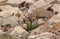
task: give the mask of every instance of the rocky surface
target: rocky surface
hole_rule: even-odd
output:
[[[60,0],[0,0],[0,39],[60,39]]]

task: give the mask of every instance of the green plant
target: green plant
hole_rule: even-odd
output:
[[[27,27],[26,31],[30,31],[36,28],[37,28],[37,24],[33,25],[31,23],[27,23]]]

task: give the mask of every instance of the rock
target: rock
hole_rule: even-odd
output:
[[[32,0],[27,1],[29,0],[18,0],[12,1],[14,0],[9,0],[5,3],[15,4],[19,4],[25,1],[28,3],[34,3],[34,1]]]
[[[14,0],[9,0],[5,3],[15,4],[19,4],[24,1],[26,0],[18,0],[12,1]]]
[[[48,24],[44,24],[35,29],[31,31],[30,35],[37,35],[45,32],[49,32],[48,31],[50,27]]]
[[[16,19],[16,16],[14,21],[13,19],[15,18],[13,17],[9,18],[4,18],[2,25],[10,24],[11,26],[15,26],[19,25]]]
[[[42,24],[46,22],[42,19],[38,19],[38,24]]]
[[[52,8],[55,14],[55,12],[56,12],[60,13],[60,4],[54,4],[52,7]]]
[[[5,34],[1,35],[0,34],[0,39],[15,39],[17,39],[12,37],[12,36]],[[3,38],[3,37],[4,37],[5,38]]]
[[[39,37],[39,35],[31,35],[33,36],[29,36],[28,39],[35,39]]]
[[[17,15],[15,14],[20,13],[21,15],[21,11],[16,7],[13,7],[9,5],[5,6],[0,6],[0,10],[1,9],[4,11],[0,12],[0,16],[7,17],[11,16],[12,14]],[[2,15],[2,13],[3,13],[3,14]]]
[[[56,35],[46,32],[47,33],[43,33],[39,36],[41,36],[40,39],[57,39]]]
[[[44,9],[48,8],[48,7],[53,0],[39,0],[35,2],[31,7],[31,9],[33,9],[41,7],[46,8]],[[42,3],[42,4],[41,5],[41,3]],[[38,7],[38,5],[39,5],[39,6]]]
[[[60,13],[56,14],[58,15],[55,15],[49,19],[49,23],[52,24],[60,21]]]
[[[57,39],[56,35],[52,34],[48,32],[44,32],[46,33],[38,34],[40,35],[29,36],[29,39]]]
[[[60,22],[57,22],[53,24],[51,29],[48,31],[52,32],[56,32],[55,31],[59,32],[60,30]]]
[[[38,8],[33,10],[32,9],[32,13],[35,15],[32,16],[35,16],[39,18],[51,18],[54,14],[52,12],[45,10],[47,9],[42,8]]]
[[[22,24],[24,25],[20,27],[23,27],[25,30],[27,28],[27,24]]]
[[[33,5],[34,1],[35,0],[28,0],[30,1],[26,0],[26,3],[30,3],[31,4],[32,3]]]
[[[24,30],[21,26],[16,26],[12,31],[10,34],[12,37],[19,38],[23,37],[24,39],[24,35],[26,37],[28,33],[28,32]]]
[[[60,0],[56,0],[59,1],[60,3]]]
[[[60,6],[59,2],[60,2],[59,0],[0,0],[0,39],[60,39]],[[49,12],[49,7],[51,9]]]
[[[1,26],[4,19],[0,17],[0,26]]]
[[[6,32],[4,32],[0,30],[0,36],[4,34]]]
[[[0,0],[0,3],[6,2],[8,0]]]

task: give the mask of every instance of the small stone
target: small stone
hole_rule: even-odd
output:
[[[16,38],[20,38],[24,36],[27,36],[28,32],[24,30],[21,26],[16,26],[12,31],[10,34],[11,36]],[[17,37],[17,35],[18,35],[18,36]]]
[[[46,22],[42,19],[38,19],[38,24],[42,24]]]

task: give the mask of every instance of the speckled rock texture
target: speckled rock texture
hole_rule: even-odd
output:
[[[60,0],[0,0],[0,39],[60,39]]]

